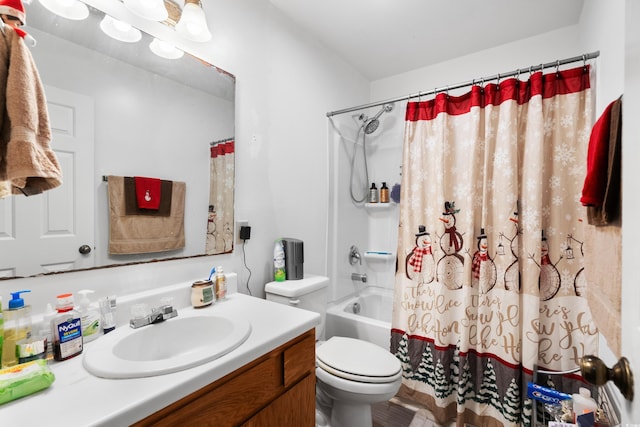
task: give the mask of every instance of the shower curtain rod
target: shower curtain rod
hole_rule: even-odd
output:
[[[551,68],[575,62],[582,61],[586,63],[587,60],[593,59],[598,57],[600,53],[598,50],[593,52],[573,57],[519,69],[505,73],[501,73],[496,75],[484,77],[461,83],[446,86],[439,88],[437,87],[432,90],[395,98],[338,110],[326,113],[327,117],[365,109],[399,101],[403,101],[413,98],[434,95],[440,92],[462,88],[473,85],[477,83],[481,83],[519,75],[522,73],[530,73],[547,68]]]
[[[231,138],[227,138],[210,142],[210,146],[214,146],[219,144],[228,142],[233,141],[234,141],[235,138],[233,137],[229,137]]]

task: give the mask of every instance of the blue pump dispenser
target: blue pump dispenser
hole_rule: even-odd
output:
[[[11,310],[15,309],[19,309],[25,306],[24,301],[24,299],[20,298],[21,293],[25,293],[32,292],[29,290],[21,290],[23,291],[19,291],[10,293],[12,297],[12,298],[8,303],[8,308]]]

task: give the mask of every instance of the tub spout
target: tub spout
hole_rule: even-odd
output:
[[[367,281],[367,276],[366,274],[352,273],[351,275],[351,279],[355,281],[360,281],[364,283],[368,282]]]

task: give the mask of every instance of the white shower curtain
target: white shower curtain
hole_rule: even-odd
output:
[[[430,409],[441,423],[456,418],[458,426],[467,423],[479,426],[528,425],[533,403],[526,398],[526,386],[536,365],[544,369],[560,371],[575,368],[580,357],[596,351],[597,335],[583,294],[584,284],[581,246],[583,209],[579,201],[585,174],[586,152],[593,116],[589,65],[569,70],[532,74],[527,81],[510,79],[483,87],[473,86],[468,93],[456,97],[441,93],[429,101],[408,103],[406,114],[398,255],[392,327],[391,348],[403,364],[404,378],[399,395],[422,403]],[[578,387],[575,375],[553,385],[571,393]]]

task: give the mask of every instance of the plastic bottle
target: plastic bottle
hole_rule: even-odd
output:
[[[110,296],[100,300],[99,304],[100,308],[101,320],[103,333],[106,334],[114,330],[116,326],[115,316],[116,302],[116,296]]]
[[[2,367],[4,368],[13,366],[18,364],[16,349],[17,342],[23,340],[31,338],[31,331],[32,327],[31,316],[31,307],[24,304],[24,300],[20,298],[20,294],[30,292],[29,290],[25,290],[11,293],[12,299],[9,301],[8,308],[4,313],[4,333],[2,357]]]
[[[595,412],[598,408],[596,401],[591,397],[591,393],[589,389],[582,387],[579,388],[579,393],[572,394],[574,417],[574,421],[576,421],[577,417],[586,413]]]
[[[51,323],[53,339],[53,347],[54,359],[58,361],[66,360],[82,353],[83,349],[83,344],[81,324],[81,313],[74,309],[74,302],[73,295],[69,293],[63,294],[57,296],[56,314]]]
[[[53,336],[52,332],[51,323],[53,319],[56,315],[56,311],[52,307],[51,303],[47,303],[46,310],[43,315],[43,320],[42,325],[41,332],[46,338],[46,342],[45,359],[48,361],[53,359]]]
[[[215,288],[216,298],[218,301],[222,300],[226,298],[227,289],[226,282],[226,277],[223,270],[223,266],[219,266],[216,270],[215,283]]]
[[[92,341],[100,336],[101,329],[101,321],[100,312],[95,308],[91,308],[91,303],[87,295],[94,293],[94,291],[85,289],[77,292],[81,295],[78,307],[78,310],[81,314],[81,322],[83,341],[85,343]]]
[[[372,183],[369,191],[369,195],[368,202],[371,203],[378,203],[378,191],[376,187],[375,183]]]
[[[277,282],[281,282],[286,279],[284,247],[281,239],[277,239],[275,243],[274,250],[274,280]]]
[[[383,182],[380,191],[380,202],[383,203],[389,203],[389,189],[386,184],[386,182]]]

